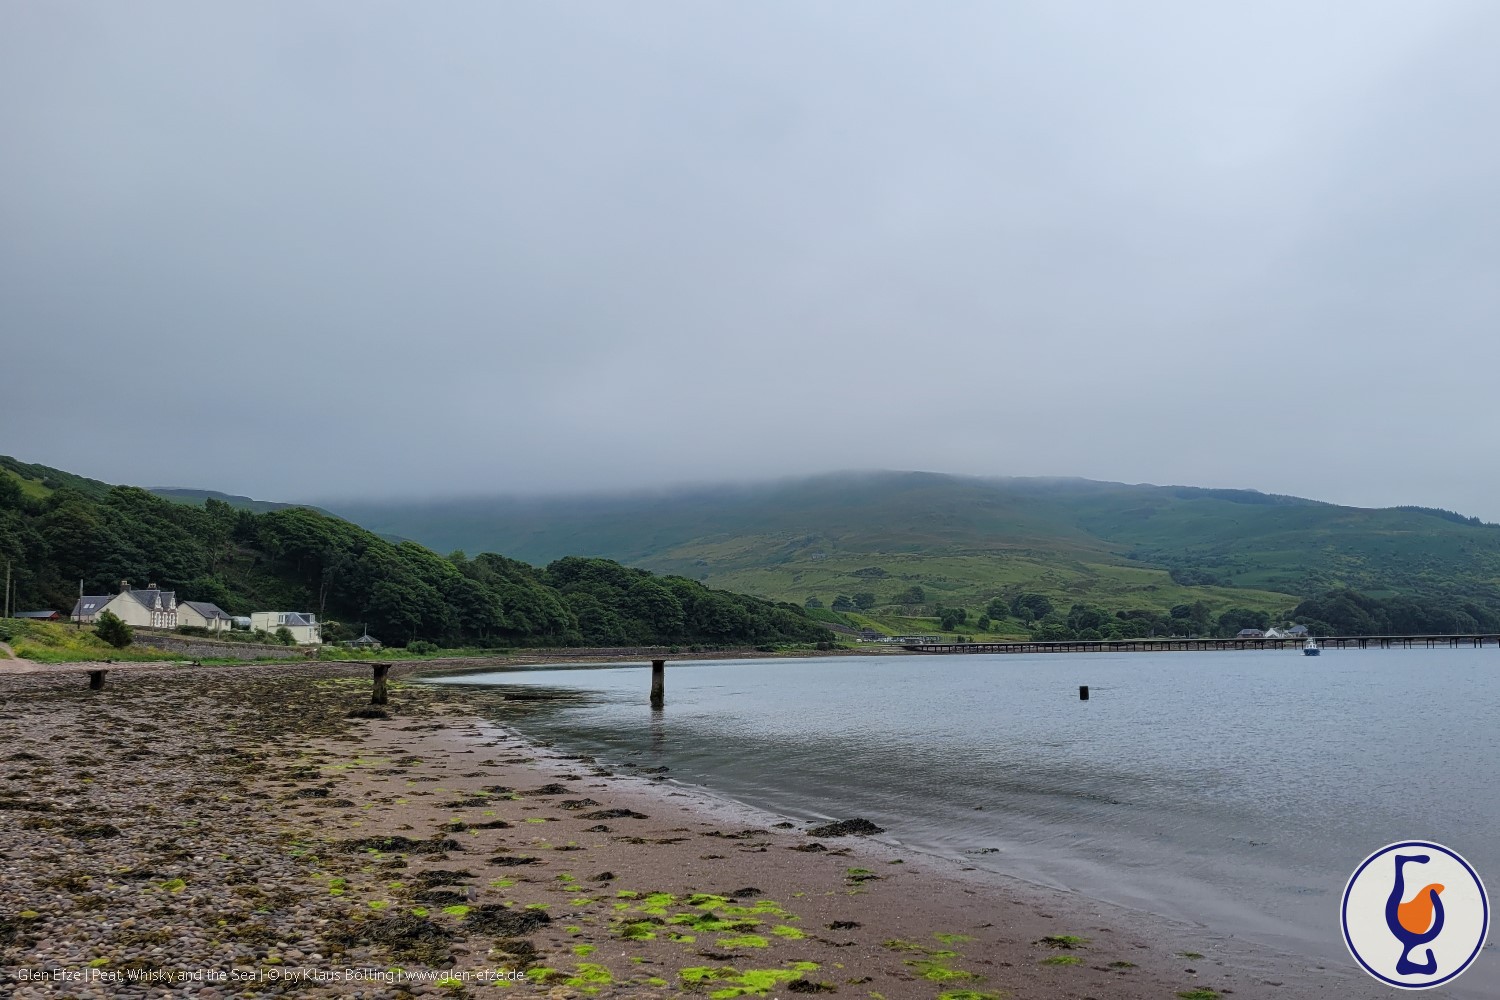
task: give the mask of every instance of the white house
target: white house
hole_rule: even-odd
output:
[[[307,612],[253,612],[251,616],[251,629],[274,633],[280,628],[288,628],[297,644],[322,644],[321,627],[314,614]]]
[[[183,601],[177,605],[178,619],[178,627],[190,626],[205,628],[212,632],[228,632],[232,623],[229,615],[214,604],[206,602]]]
[[[132,627],[172,629],[178,626],[178,608],[174,591],[162,591],[153,582],[144,590],[134,590],[127,581],[121,581],[119,593],[114,595],[84,596],[75,604],[71,617],[74,622],[93,623],[106,609]]]

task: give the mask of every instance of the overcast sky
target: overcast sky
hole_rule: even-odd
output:
[[[866,467],[1251,487],[1367,506],[1424,502],[1500,520],[1500,58],[1500,5],[1491,2],[1029,3],[766,2],[122,4],[14,1],[0,6],[0,452],[116,482],[206,487],[271,499],[602,489]]]

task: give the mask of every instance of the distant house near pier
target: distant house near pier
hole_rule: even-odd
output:
[[[1263,630],[1251,628],[1246,628],[1241,630],[1237,633],[1236,638],[1242,639],[1255,638],[1264,638],[1266,634]]]
[[[174,629],[178,626],[175,592],[158,589],[154,582],[141,590],[134,590],[128,581],[121,581],[119,593],[112,595],[84,596],[77,601],[70,617],[73,622],[94,623],[106,609],[131,627]]]
[[[367,629],[361,636],[356,639],[348,641],[346,644],[349,648],[372,650],[378,650],[382,648],[382,643],[378,640],[368,634]]]
[[[178,627],[189,626],[204,628],[211,632],[219,632],[228,631],[231,627],[231,617],[213,603],[185,601],[178,604]]]
[[[1297,624],[1285,630],[1285,636],[1295,638],[1301,638],[1309,635],[1309,631],[1305,625]]]
[[[274,634],[279,628],[287,628],[297,644],[310,645],[322,643],[321,628],[314,613],[306,612],[253,612],[251,616],[251,630],[262,630]]]

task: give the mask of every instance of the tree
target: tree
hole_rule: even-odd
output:
[[[941,622],[942,631],[955,631],[958,627],[966,622],[968,617],[966,609],[958,608],[938,608],[937,614]]]
[[[1263,631],[1270,626],[1270,617],[1266,612],[1243,608],[1229,608],[1218,617],[1218,634],[1225,637],[1232,637],[1245,629],[1258,629]]]
[[[99,638],[117,648],[123,648],[129,645],[133,640],[133,630],[122,619],[106,609],[97,618],[94,631]]]
[[[1010,608],[1008,603],[1002,598],[996,597],[989,602],[986,608],[986,614],[992,619],[997,619],[1007,617],[1010,613]]]
[[[896,603],[904,605],[915,605],[925,603],[925,590],[920,586],[912,586],[897,596]]]
[[[981,615],[981,617],[977,620],[976,625],[979,631],[984,632],[989,632],[992,623],[990,618],[986,615]]]
[[[821,609],[825,607],[824,602],[815,595],[809,595],[805,601],[803,606],[807,609]]]
[[[1028,592],[1017,596],[1011,603],[1011,612],[1018,618],[1027,622],[1044,618],[1053,612],[1054,606],[1051,600],[1043,594]]]
[[[853,601],[856,607],[861,610],[868,610],[874,607],[876,603],[876,598],[874,594],[869,592],[861,592],[853,595]]]
[[[840,594],[836,597],[832,605],[832,610],[843,612],[857,610],[853,601],[849,596]]]

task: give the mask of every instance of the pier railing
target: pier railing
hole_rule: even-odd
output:
[[[903,649],[921,653],[1005,653],[1194,651],[1261,649],[1301,649],[1307,638],[1202,638],[1162,637],[1117,639],[905,644]],[[1339,636],[1315,637],[1322,649],[1413,648],[1480,648],[1490,644],[1500,648],[1500,634],[1445,634],[1433,635]]]

